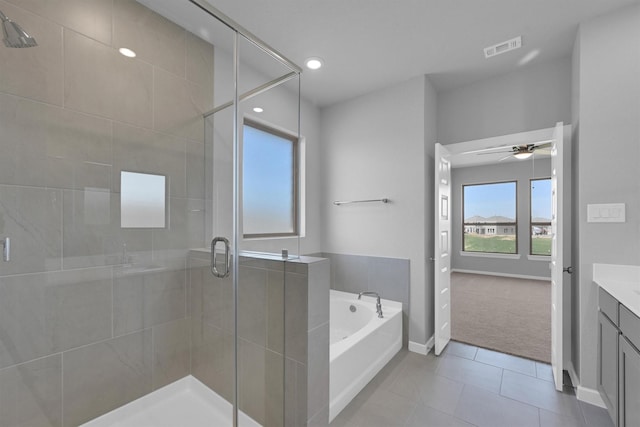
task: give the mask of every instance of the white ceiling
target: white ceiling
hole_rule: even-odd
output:
[[[427,73],[437,90],[444,90],[517,69],[519,61],[532,50],[539,49],[540,53],[529,65],[539,63],[570,54],[579,23],[617,8],[640,0],[259,0],[207,0],[214,6],[299,65],[308,57],[318,56],[324,59],[325,65],[320,71],[304,71],[302,79],[303,96],[321,107],[329,105]],[[511,38],[522,35],[523,48],[488,59],[484,59],[483,48]]]
[[[302,95],[318,106],[323,107],[401,82],[425,74],[439,92],[489,77],[571,54],[579,23],[640,0],[203,0],[208,2],[301,67],[307,57],[321,57],[326,64],[318,71],[305,70],[302,77]],[[230,31],[185,0],[137,0],[223,49],[231,47]],[[523,48],[485,59],[483,48],[512,38],[521,35]],[[247,54],[241,56],[250,63],[260,64],[260,69],[268,75],[281,75],[283,68],[273,67],[273,61],[264,61],[255,49]],[[534,51],[540,53],[527,64],[521,64],[523,58]]]

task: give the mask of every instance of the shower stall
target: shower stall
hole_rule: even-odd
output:
[[[307,424],[306,386],[307,330],[297,331],[296,313],[287,307],[299,297],[286,286],[307,274],[299,259],[300,235],[304,232],[301,172],[304,168],[304,142],[300,135],[300,68],[203,0],[112,0],[48,2],[0,0],[3,24],[14,23],[31,49],[0,46],[0,239],[4,253],[0,265],[0,427],[143,425],[236,426],[274,426]],[[267,135],[276,151],[255,151],[248,142]],[[175,420],[182,410],[189,421]],[[206,408],[199,418],[196,407]]]

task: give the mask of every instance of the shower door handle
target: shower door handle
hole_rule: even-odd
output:
[[[211,242],[211,271],[214,276],[221,278],[225,278],[229,276],[230,272],[230,245],[229,240],[223,237],[215,237]],[[219,271],[217,267],[216,256],[215,250],[217,245],[220,241],[224,243],[224,271]]]

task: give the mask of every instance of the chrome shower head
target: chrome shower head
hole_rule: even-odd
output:
[[[13,48],[25,48],[37,46],[36,40],[27,33],[16,23],[11,20],[0,11],[0,19],[2,20],[3,40],[6,47]]]

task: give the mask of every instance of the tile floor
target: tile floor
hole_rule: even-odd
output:
[[[442,356],[436,357],[431,353],[427,356],[418,355],[403,349],[331,423],[331,427],[459,427],[463,426],[492,427],[614,427],[605,410],[577,400],[572,390],[561,393],[555,391],[549,365],[452,341]]]

